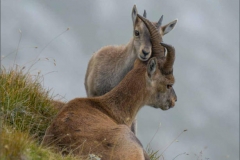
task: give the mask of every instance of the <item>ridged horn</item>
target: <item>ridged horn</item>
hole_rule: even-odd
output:
[[[173,72],[173,66],[175,58],[175,48],[172,46],[168,44],[162,42],[161,45],[165,47],[167,49],[167,53],[166,60],[164,61],[162,70],[163,74],[167,75],[168,74],[172,74]]]
[[[161,49],[162,47],[160,43],[162,42],[162,38],[158,30],[157,29],[150,21],[138,14],[137,16],[142,20],[148,29],[151,37],[150,39],[152,44],[152,50],[153,56],[154,56],[158,55],[156,56],[164,57],[164,51]]]
[[[162,15],[157,23],[157,29],[159,29],[161,27],[163,18],[163,15]]]

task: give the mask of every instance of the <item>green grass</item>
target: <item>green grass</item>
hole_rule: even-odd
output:
[[[27,160],[75,160],[78,158],[72,156],[62,157],[61,154],[53,153],[50,148],[45,148],[41,147],[37,141],[33,138],[32,138],[30,134],[26,132],[22,132],[9,126],[3,125],[2,127],[0,141],[0,149],[1,147],[0,154],[0,159],[3,160],[22,160],[20,159]]]
[[[150,160],[160,160],[161,156],[159,154],[159,149],[158,151],[154,151],[150,146],[149,144],[146,148],[146,151],[150,158]]]
[[[39,75],[33,76],[23,69],[19,67],[12,68],[7,70],[2,66],[0,77],[0,126],[0,160],[8,160],[23,159],[42,160],[51,159],[49,160],[67,159],[72,160],[77,158],[72,156],[62,157],[61,154],[53,153],[50,148],[45,148],[40,145],[42,139],[44,135],[46,129],[49,125],[56,114],[57,110],[53,106],[53,95],[50,95],[50,90],[43,89],[41,85],[41,76]]]
[[[1,85],[0,90],[1,95],[0,100],[0,106],[1,106],[0,110],[3,117],[3,121],[6,125],[10,126],[15,129],[21,131],[28,132],[37,139],[41,141],[46,129],[57,112],[52,106],[51,102],[53,99],[53,97],[49,95],[50,90],[43,89],[39,81],[41,79],[40,75],[32,76],[28,73],[24,73],[24,70],[17,67],[8,71],[5,69],[1,69],[0,82]]]

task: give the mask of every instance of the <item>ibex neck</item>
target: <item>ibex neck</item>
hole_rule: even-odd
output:
[[[148,96],[146,86],[145,74],[146,70],[146,66],[144,62],[140,62],[140,65],[134,67],[117,86],[109,92],[104,95],[105,96],[100,97],[103,101],[104,102],[102,108],[108,115],[109,116],[119,124],[125,124],[129,126],[131,125],[137,113],[142,106],[145,105],[147,96]]]
[[[128,53],[129,52],[135,51],[134,50],[134,38],[131,38],[127,45],[126,45]]]
[[[133,64],[137,57],[137,54],[134,52],[136,52],[134,48],[134,40],[133,38],[127,43],[129,44],[126,44],[124,51],[121,56],[124,56],[126,60],[126,64],[127,63]],[[129,62],[130,61],[132,62]]]

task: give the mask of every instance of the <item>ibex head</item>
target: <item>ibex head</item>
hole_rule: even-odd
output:
[[[141,19],[137,16],[138,12],[137,11],[136,5],[135,4],[132,10],[133,31],[134,47],[135,53],[137,53],[138,58],[142,61],[146,61],[151,57],[152,51],[152,45],[150,41],[149,41],[151,37],[148,29]],[[150,22],[154,24],[160,34],[158,34],[160,38],[160,43],[162,40],[162,36],[170,32],[175,26],[177,22],[177,20],[174,21],[169,23],[169,24],[163,26],[161,25],[163,17],[161,17],[158,22]],[[147,14],[145,10],[144,9],[143,17],[145,17],[146,19]]]
[[[175,105],[175,101],[177,101],[177,97],[173,88],[174,81],[173,70],[173,66],[175,58],[175,51],[174,47],[171,46],[161,42],[161,36],[156,27],[149,21],[143,17],[139,15],[138,16],[145,24],[149,31],[151,37],[152,49],[152,56],[155,56],[148,61],[147,70],[147,86],[152,93],[151,96],[150,100],[148,105],[152,106],[156,108],[161,108],[162,110],[166,110],[173,107]],[[164,47],[166,48],[168,52],[166,56],[166,58],[164,54]]]
[[[149,59],[147,66],[147,71],[145,76],[146,80],[146,90],[147,88],[149,94],[147,99],[146,104],[155,108],[160,108],[163,110],[167,110],[173,107],[174,107],[176,100],[177,102],[177,97],[174,90],[172,86],[174,83],[174,77],[171,73],[171,75],[167,75],[163,74],[161,70],[162,70],[159,66],[159,62],[156,57],[153,57]],[[137,63],[141,63],[138,61],[134,62]]]

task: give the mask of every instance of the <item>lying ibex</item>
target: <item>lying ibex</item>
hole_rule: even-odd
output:
[[[134,62],[138,56],[140,60],[144,61],[148,60],[151,55],[152,51],[152,46],[150,40],[150,35],[148,30],[142,21],[142,20],[137,17],[137,9],[135,4],[132,11],[133,31],[134,35],[128,44],[119,46],[106,46],[102,48],[93,55],[90,59],[85,77],[85,87],[88,97],[92,97],[99,96],[103,95],[108,92],[116,86],[125,76],[133,67]],[[162,36],[166,34],[172,30],[175,26],[177,22],[177,19],[164,26],[161,26],[161,19],[157,22],[153,22],[154,25],[157,26],[159,31]],[[131,130],[135,133],[135,125],[134,123]],[[144,16],[146,17],[146,12],[144,12]]]
[[[174,48],[166,44],[160,44],[160,35],[151,22],[138,15],[146,24],[150,30],[153,52],[154,57],[149,59],[148,61],[135,60],[133,68],[116,87],[104,95],[99,97],[81,98],[76,98],[70,101],[63,107],[47,130],[43,141],[43,145],[54,144],[57,151],[61,151],[65,154],[72,153],[86,158],[91,153],[101,157],[102,160],[140,160],[149,159],[141,144],[134,134],[130,129],[130,127],[137,113],[143,105],[147,105],[164,110],[167,110],[175,105],[176,96],[172,86],[174,82],[174,77],[172,73],[173,65],[175,57],[175,53]],[[169,51],[165,58],[163,46]]]

